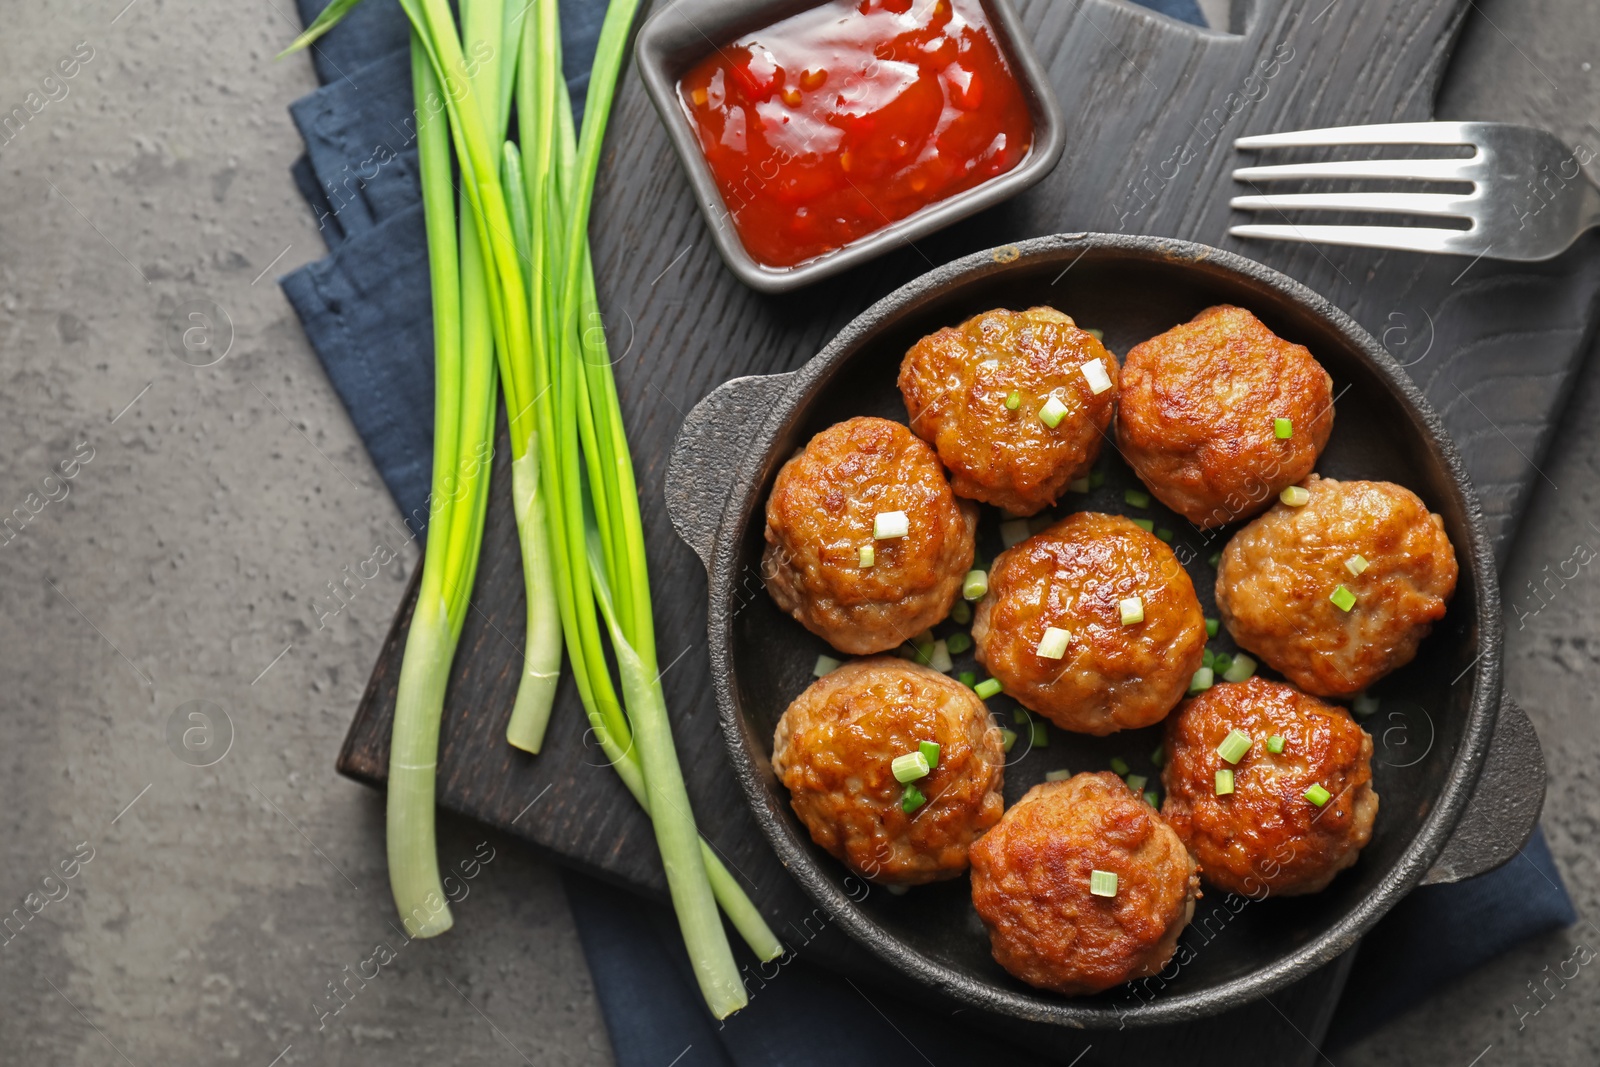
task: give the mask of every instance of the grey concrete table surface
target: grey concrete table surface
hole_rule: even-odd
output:
[[[606,1064],[611,1056],[567,908],[552,868],[472,825],[445,822],[441,850],[458,875],[457,929],[441,940],[406,944],[391,921],[379,798],[333,774],[333,757],[417,553],[273,279],[324,251],[286,170],[300,148],[284,107],[315,84],[305,59],[272,60],[296,29],[287,0],[212,5],[176,0],[9,4],[0,45],[0,114],[25,114],[0,133],[0,515],[25,515],[0,533],[0,914],[25,914],[0,933],[0,1062],[30,1064]],[[1341,1064],[1600,1063],[1600,980],[1588,966],[1561,984],[1549,979],[1563,961],[1600,949],[1600,880],[1596,853],[1600,580],[1591,569],[1537,600],[1527,586],[1600,538],[1600,371],[1590,365],[1575,396],[1505,581],[1510,630],[1509,685],[1543,735],[1552,777],[1544,824],[1583,921],[1577,927],[1519,948],[1337,1058]],[[1443,116],[1530,121],[1600,148],[1600,12],[1586,0],[1483,0],[1473,12],[1440,106]],[[216,305],[227,314],[209,333],[189,313]]]

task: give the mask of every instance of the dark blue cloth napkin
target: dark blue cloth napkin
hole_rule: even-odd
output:
[[[413,533],[424,537],[432,451],[432,340],[425,239],[416,163],[415,128],[407,22],[396,0],[364,0],[332,31],[315,43],[312,55],[322,88],[292,104],[289,111],[306,144],[306,153],[290,169],[333,255],[279,279],[359,434]],[[601,0],[568,0],[562,3],[563,64],[579,121],[605,5]],[[298,0],[300,18],[308,24],[328,0]]]
[[[279,279],[400,511],[420,534],[430,475],[432,407],[432,343],[426,251],[416,174],[407,30],[396,0],[367,0],[318,44],[312,56],[323,87],[290,107],[308,149],[291,171],[320,225],[331,255]],[[781,1063],[880,1064],[905,1058],[905,1033],[951,1062],[987,1062],[1000,1054],[1021,1065],[1041,1062],[1032,1054],[876,992],[870,997],[847,980],[797,960],[784,965],[784,980],[761,987],[746,1009],[723,1025],[710,1020],[696,991],[671,912],[583,876],[567,873],[568,896],[617,1059],[625,1067],[765,1067]],[[1352,1040],[1528,936],[1575,922],[1576,917],[1541,832],[1515,860],[1499,870],[1457,885],[1426,887],[1413,892],[1363,940],[1330,1034],[1330,1047]],[[605,5],[601,0],[562,0],[565,67],[575,100],[581,101]],[[1195,24],[1202,21],[1194,0],[1145,0],[1146,6]],[[298,0],[302,20],[310,22],[327,0]]]

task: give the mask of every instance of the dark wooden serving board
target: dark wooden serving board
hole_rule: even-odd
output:
[[[1591,338],[1600,266],[1593,237],[1551,263],[1534,265],[1231,240],[1230,171],[1248,158],[1232,150],[1232,139],[1245,133],[1430,117],[1435,90],[1470,0],[1257,0],[1236,36],[1197,29],[1115,0],[1017,0],[1023,22],[1059,93],[1067,117],[1068,149],[1052,176],[1018,199],[839,278],[787,297],[762,296],[742,287],[722,265],[639,81],[630,69],[621,86],[601,172],[592,228],[600,288],[640,485],[666,693],[700,827],[747,882],[777,928],[790,938],[813,907],[780,867],[750,815],[725,760],[705,650],[705,579],[697,558],[673,533],[661,497],[666,460],[685,412],[728,377],[793,369],[866,306],[909,278],[964,253],[1030,236],[1068,230],[1117,230],[1175,236],[1226,247],[1270,264],[1325,294],[1382,339],[1422,385],[1466,456],[1503,556],[1572,375]],[[665,894],[650,827],[591,742],[570,678],[564,681],[544,754],[531,758],[503,742],[519,670],[524,606],[504,447],[499,450],[479,578],[448,692],[441,739],[439,802],[444,807],[507,830],[578,868],[649,894]],[[1120,1059],[1160,1046],[1185,1048],[1197,1064],[1238,1058],[1240,1034],[1256,1034],[1271,1063],[1310,1062],[1347,968],[1348,958],[1245,1012],[1178,1028],[1057,1039],[1058,1054],[1094,1045],[1084,1064]],[[383,781],[399,666],[415,583],[383,648],[338,762],[340,772],[376,786]],[[866,955],[830,933],[808,942],[805,952],[829,965],[893,985]],[[1045,1047],[1053,1040],[1012,1024],[1009,1035]]]

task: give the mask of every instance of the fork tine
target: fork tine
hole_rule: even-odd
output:
[[[1279,194],[1243,196],[1232,198],[1232,208],[1246,211],[1277,210],[1281,211],[1306,210],[1393,213],[1434,216],[1468,216],[1476,198],[1449,194],[1413,194],[1370,192],[1345,193]]]
[[[1310,179],[1364,179],[1373,178],[1426,181],[1471,181],[1476,173],[1479,155],[1464,159],[1386,159],[1301,163],[1239,168],[1232,173],[1236,181],[1249,182]]]
[[[1471,235],[1473,231],[1414,227],[1354,226],[1308,226],[1249,224],[1230,228],[1229,233],[1235,237],[1392,249],[1432,253],[1451,253],[1469,255],[1483,251],[1482,242]]]
[[[1482,123],[1448,122],[1413,122],[1337,127],[1246,136],[1236,139],[1234,147],[1247,150],[1272,148],[1316,146],[1413,144],[1418,145],[1458,145],[1475,143],[1474,130]]]

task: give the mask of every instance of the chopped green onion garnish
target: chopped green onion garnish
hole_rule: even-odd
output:
[[[1067,769],[1054,769],[1046,773],[1045,777],[1045,781],[1050,782],[1055,782],[1067,780],[1072,776],[1072,772]]]
[[[1108,374],[1103,360],[1098,358],[1081,365],[1079,369],[1089,386],[1093,395],[1098,395],[1112,388],[1112,382]]]
[[[1164,542],[1171,542],[1175,533],[1170,528],[1162,527],[1155,531],[1157,537]]]
[[[1039,411],[1040,420],[1048,427],[1055,429],[1070,411],[1057,395],[1051,394]]]
[[[1149,519],[1139,518],[1132,520],[1134,524],[1142,529],[1146,532],[1154,532],[1154,522]]]
[[[1166,757],[1164,745],[1158,745],[1153,751],[1150,756],[1150,762],[1158,768],[1164,765]]]
[[[1030,535],[1038,533],[1048,527],[1055,522],[1054,517],[1048,513],[1043,513],[1028,520],[1028,527]]]
[[[1209,565],[1214,569],[1219,566],[1221,559],[1222,553],[1219,551],[1212,554],[1208,559]]]
[[[1329,600],[1342,611],[1349,612],[1356,603],[1356,595],[1345,586],[1341,584],[1330,595]]]
[[[938,766],[940,752],[940,745],[936,742],[924,740],[919,742],[919,751],[931,769]]]
[[[1211,688],[1214,683],[1214,673],[1213,668],[1202,666],[1192,676],[1188,691],[1191,695]]]
[[[1000,524],[1000,532],[1003,544],[1008,548],[1024,540],[1030,535],[1029,525],[1026,519],[1006,520]]]
[[[866,545],[859,548],[859,566],[863,569],[871,568],[875,566],[875,547],[871,545]]]
[[[1005,405],[1008,410],[1016,411],[1020,406],[1022,397],[1018,390],[1011,390],[1007,396],[1005,401]]]
[[[1282,735],[1273,735],[1268,738],[1266,744],[1267,750],[1273,754],[1280,754],[1284,751],[1285,741]]]
[[[1285,504],[1292,507],[1301,507],[1309,502],[1310,494],[1305,488],[1298,486],[1290,486],[1281,491],[1279,498]]]
[[[1032,721],[1028,712],[1021,708],[1014,708],[1012,714],[1014,722],[1019,725],[1028,724]]]
[[[1143,794],[1143,798],[1148,805],[1159,810],[1160,806],[1160,798],[1159,793],[1153,790],[1148,790]]]
[[[951,607],[949,618],[954,623],[964,626],[970,623],[972,619],[972,610],[970,604],[963,598],[957,600]]]
[[[1036,654],[1042,658],[1061,659],[1064,655],[1072,635],[1067,630],[1057,627],[1048,627],[1036,648]]]
[[[975,672],[969,671],[963,671],[958,675],[958,679],[961,683],[969,688],[975,687],[977,683],[977,676]]]
[[[1087,476],[1070,481],[1068,486],[1069,490],[1076,493],[1088,493],[1090,490],[1090,480]]]
[[[833,657],[824,654],[818,656],[812,672],[814,677],[820,678],[825,676],[841,666],[841,661]]]
[[[909,783],[927,776],[930,770],[930,764],[926,757],[920,751],[896,756],[891,763],[891,770],[896,780],[903,784]]]
[[[1121,756],[1113,756],[1109,762],[1109,766],[1114,772],[1120,776],[1124,776],[1128,774],[1130,770],[1129,764]]]
[[[1315,784],[1305,791],[1304,797],[1313,804],[1319,807],[1324,806],[1332,796],[1322,784]]]
[[[934,641],[927,665],[933,669],[942,673],[948,672],[953,669],[953,663],[945,640]]]
[[[1360,554],[1355,554],[1348,558],[1344,564],[1345,568],[1354,576],[1359,576],[1368,568],[1369,564],[1367,560]]]
[[[945,643],[948,651],[952,655],[959,655],[972,647],[972,638],[965,632],[956,632],[946,639]]]
[[[1233,657],[1226,653],[1216,653],[1213,657],[1212,666],[1215,672],[1220,673],[1224,673],[1231,668],[1233,661]]]
[[[1103,330],[1096,328],[1089,328],[1084,330],[1098,341],[1103,342],[1104,336]]]
[[[1291,420],[1287,418],[1274,418],[1273,423],[1274,434],[1277,439],[1284,440],[1289,439],[1293,433],[1293,425]]]
[[[1016,732],[1008,728],[1003,728],[1001,732],[1003,747],[1003,751],[1010,752],[1016,740],[1017,736]]]
[[[1233,663],[1222,673],[1225,681],[1234,683],[1241,682],[1253,676],[1257,667],[1256,661],[1248,655],[1242,652],[1233,657]]]
[[[1215,668],[1216,655],[1210,648],[1206,648],[1203,652],[1202,666],[1209,668]]]
[[[873,535],[875,539],[895,539],[905,537],[909,530],[909,520],[907,514],[903,511],[879,512],[875,517]]]
[[[984,700],[999,694],[1003,688],[1001,683],[995,678],[986,678],[974,687],[976,694]]]
[[[1091,471],[1089,478],[1090,487],[1091,489],[1100,487],[1104,482],[1105,478],[1104,470],[1098,468]]]
[[[903,793],[901,805],[904,813],[909,814],[915,811],[923,805],[926,799],[915,784],[907,784]]]
[[[1116,873],[1096,869],[1091,871],[1091,878],[1090,891],[1091,895],[1110,898],[1115,897],[1117,893],[1118,877]]]
[[[1252,748],[1252,741],[1249,735],[1237,729],[1232,729],[1217,748],[1218,755],[1226,762],[1230,764],[1236,764]]]
[[[1124,500],[1128,505],[1139,508],[1147,508],[1151,502],[1151,496],[1146,492],[1131,488],[1124,491]]]
[[[1147,776],[1134,774],[1126,775],[1126,782],[1130,790],[1136,793],[1142,793],[1148,781]]]
[[[1218,635],[1220,628],[1220,623],[1218,619],[1214,618],[1207,618],[1205,621],[1205,626],[1208,638],[1214,638]]]
[[[1380,704],[1379,698],[1363,692],[1353,699],[1352,710],[1355,715],[1361,717],[1370,716],[1378,711]]]
[[[1035,719],[1032,724],[1031,733],[1031,743],[1034,748],[1043,748],[1049,746],[1049,737],[1046,724],[1042,719]]]
[[[1215,795],[1231,795],[1234,791],[1234,772],[1230,769],[1223,768],[1215,771]]]
[[[967,600],[978,600],[986,594],[988,587],[988,579],[986,571],[974,569],[968,572],[964,580],[962,589],[963,595]]]
[[[1121,623],[1125,626],[1137,624],[1144,621],[1144,606],[1140,597],[1134,597],[1124,598],[1119,601],[1119,608]]]

